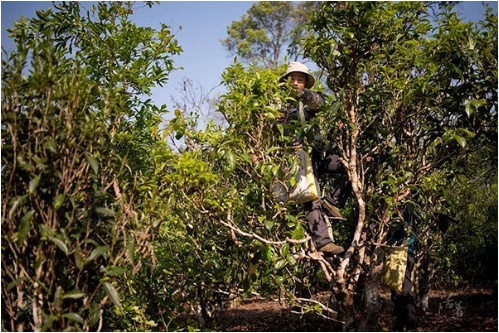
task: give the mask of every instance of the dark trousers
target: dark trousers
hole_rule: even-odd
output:
[[[344,207],[351,190],[351,185],[346,173],[346,169],[339,160],[339,156],[331,152],[323,154],[314,150],[312,153],[312,161],[315,174],[317,178],[325,174],[333,174],[337,175],[334,182],[333,187],[329,194],[332,204],[340,208]],[[321,199],[310,202],[304,204],[304,212],[309,225],[309,231],[316,248],[319,249],[323,246],[332,242],[328,232],[328,227],[323,215],[323,204]]]

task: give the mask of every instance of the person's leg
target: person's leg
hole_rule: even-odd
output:
[[[334,179],[333,187],[329,193],[326,198],[331,204],[337,207],[342,208],[344,207],[349,196],[351,192],[351,184],[349,180],[348,175],[344,174],[336,175],[335,181]]]
[[[323,252],[327,252],[331,253],[336,254],[343,252],[345,250],[341,247],[333,244],[328,232],[328,227],[322,213],[322,201],[320,199],[305,203],[304,210],[309,226],[309,231],[317,250]]]
[[[318,178],[319,177],[324,174],[333,174],[337,175],[333,184],[333,188],[326,197],[332,205],[342,208],[345,204],[351,190],[351,185],[347,173],[347,169],[340,160],[340,156],[331,152],[327,152],[324,156],[320,153],[314,151],[312,155],[315,162],[315,166]]]
[[[321,200],[319,199],[304,204],[304,210],[309,226],[310,235],[317,249],[322,247],[332,241],[329,237],[327,225],[324,220],[321,210]]]
[[[413,269],[415,264],[415,259],[413,254],[409,253],[408,254],[407,266],[403,285],[402,292],[406,299],[404,306],[406,315],[405,320],[405,327],[410,330],[415,330],[418,325],[418,318],[416,305],[413,294],[413,286],[411,278]]]
[[[418,325],[418,317],[417,310],[414,298],[412,294],[411,292],[411,294],[407,296],[409,297],[407,307],[407,319],[406,328],[413,331],[417,329]]]
[[[324,204],[321,198],[305,204],[304,210],[309,226],[310,234],[317,250],[326,253],[338,254],[344,252],[343,248],[334,244],[329,236],[329,229],[323,215]],[[317,150],[313,150],[311,156],[315,175],[318,179],[324,172],[328,172],[327,167],[328,162],[323,159],[324,155]],[[325,155],[327,159],[328,154]],[[338,215],[342,218],[341,214]]]
[[[394,305],[393,312],[393,313],[395,320],[393,326],[393,331],[395,332],[399,332],[404,330],[405,324],[405,309],[403,306],[403,298],[402,294],[397,292],[393,290],[391,290],[391,299]]]

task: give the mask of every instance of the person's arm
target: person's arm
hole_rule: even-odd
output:
[[[309,107],[309,111],[313,113],[314,114],[318,112],[320,107],[325,103],[325,100],[322,94],[314,92],[308,89],[304,89],[300,94],[301,95],[300,97],[304,104],[308,106]]]

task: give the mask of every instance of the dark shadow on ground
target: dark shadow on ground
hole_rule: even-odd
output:
[[[498,303],[497,296],[491,293],[466,293],[442,291],[435,291],[430,294],[429,305],[429,311],[419,313],[419,326],[418,331],[423,332],[445,331],[450,332],[477,332],[498,331]],[[293,331],[316,332],[329,332],[341,330],[341,326],[336,322],[325,319],[313,313],[308,313],[301,315],[292,313],[290,308],[276,301],[255,299],[247,300],[233,309],[224,311],[217,316],[212,329],[217,331],[238,332],[289,332]],[[386,293],[382,298],[382,309],[379,313],[376,320],[367,330],[374,331],[391,331],[393,323],[393,305]]]

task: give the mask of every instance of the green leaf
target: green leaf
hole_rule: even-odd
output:
[[[268,230],[270,231],[274,225],[274,222],[271,220],[266,220],[265,219],[264,224],[267,229]]]
[[[475,43],[472,37],[470,36],[472,35],[468,36],[468,49],[470,50],[474,50],[475,48]]]
[[[292,239],[299,240],[299,239],[303,239],[305,236],[304,229],[301,224],[298,224],[294,230],[293,229],[292,235]]]
[[[39,183],[41,178],[41,175],[39,175],[35,177],[30,181],[29,188],[29,193],[32,194],[33,194],[38,186]]]
[[[55,210],[59,209],[63,204],[65,199],[65,195],[64,193],[60,193],[54,198],[53,202],[53,206]]]
[[[32,208],[31,210],[26,213],[21,219],[18,228],[18,244],[21,245],[27,237],[32,227],[32,226],[31,222],[35,212]]]
[[[47,149],[53,153],[56,153],[57,151],[57,145],[52,141],[46,141],[44,144],[45,149]]]
[[[62,311],[62,296],[63,290],[61,286],[58,286],[54,294],[54,299],[53,303],[57,313],[63,312]]]
[[[115,216],[115,212],[113,210],[103,207],[99,207],[95,209],[96,213],[100,214],[100,215],[112,217]]]
[[[50,237],[54,234],[53,230],[44,224],[38,224],[38,226],[40,233],[42,237],[42,239],[46,239]]]
[[[82,317],[78,314],[73,312],[69,313],[67,313],[62,315],[62,317],[66,318],[79,323],[82,324],[84,323],[84,321]]]
[[[454,137],[459,144],[464,148],[465,147],[467,142],[465,138],[461,136],[457,135],[454,135]]]
[[[280,276],[274,276],[275,283],[279,286],[283,284],[285,280],[284,277]]]
[[[231,171],[235,169],[236,165],[236,163],[235,154],[231,151],[227,151],[226,155],[229,166],[229,170]]]
[[[275,165],[271,167],[271,174],[274,176],[276,176],[280,169],[281,169],[279,165]]]
[[[92,169],[94,173],[94,174],[98,174],[99,166],[99,164],[97,160],[94,156],[90,154],[86,154],[86,158]]]
[[[265,153],[267,155],[275,151],[278,151],[283,149],[280,147],[272,147],[268,149],[267,149]]]
[[[90,262],[107,253],[108,251],[108,250],[107,246],[99,246],[92,251],[90,255],[85,261],[86,263]]]
[[[275,267],[276,270],[280,270],[281,269],[285,266],[287,262],[286,259],[281,259],[277,261],[274,267]]]
[[[127,249],[127,253],[129,257],[133,264],[135,261],[136,250],[135,252],[136,247],[135,240],[130,234],[127,238],[127,242],[128,244]]]
[[[108,267],[106,270],[106,275],[111,276],[117,276],[121,275],[127,271],[127,269],[123,267],[113,266],[115,267]]]
[[[117,306],[121,306],[121,305],[118,293],[112,284],[108,282],[104,282],[103,286],[106,293],[110,298],[113,303]]]
[[[25,195],[21,196],[18,196],[12,199],[11,208],[9,212],[9,219],[11,219],[14,213],[18,207],[19,206],[23,204],[24,204],[25,201],[27,196]]]
[[[280,250],[280,253],[282,257],[287,257],[289,253],[290,247],[289,243],[287,243],[283,245]]]
[[[85,293],[76,290],[72,290],[72,291],[65,293],[62,298],[65,299],[69,298],[70,299],[77,299],[81,298],[85,296]]]
[[[90,326],[92,326],[96,325],[100,318],[100,313],[101,307],[99,303],[92,303],[90,310],[89,318],[89,322]]]
[[[465,107],[465,111],[468,117],[470,117],[473,112],[473,108],[472,110],[471,105],[469,102],[464,105]]]
[[[49,237],[49,240],[55,244],[58,248],[66,254],[66,257],[68,254],[68,249],[65,243],[61,240],[55,237]]]
[[[285,136],[284,135],[284,128],[282,124],[278,123],[276,126],[279,132],[281,137]]]
[[[85,263],[82,257],[81,252],[81,251],[78,245],[77,245],[74,252],[75,263],[77,267],[79,270],[83,269]]]
[[[272,260],[272,247],[271,249],[270,245],[266,244],[266,245],[262,247],[261,252],[261,257],[264,259],[269,261]]]

